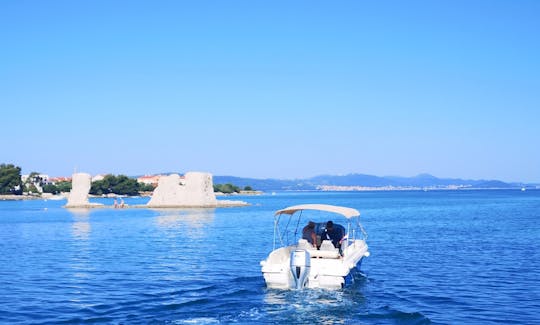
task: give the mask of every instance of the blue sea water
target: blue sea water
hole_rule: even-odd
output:
[[[0,323],[19,324],[67,324],[90,323],[125,324],[315,323],[340,324],[540,324],[540,191],[498,191],[363,192],[314,192],[238,197],[252,204],[248,207],[205,210],[98,209],[90,210],[68,210],[61,207],[66,201],[0,201]],[[266,289],[259,263],[272,249],[273,211],[300,203],[322,203],[349,206],[360,210],[362,223],[368,233],[371,256],[365,259],[352,284],[339,291],[312,290],[294,291]],[[125,199],[128,204],[144,204],[148,199]],[[112,205],[112,199],[99,201]]]

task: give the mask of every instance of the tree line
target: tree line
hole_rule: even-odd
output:
[[[227,194],[238,193],[242,192],[241,191],[239,187],[229,183],[225,184],[214,184],[213,189],[214,187],[214,192],[219,192]],[[245,186],[243,190],[246,191],[252,191],[253,189],[249,186]]]
[[[111,174],[104,176],[103,180],[94,181],[91,185],[90,194],[97,195],[112,194],[133,196],[135,195],[139,195],[139,192],[153,191],[154,187],[152,185],[140,183],[135,179],[124,175],[120,175],[116,176]]]
[[[21,168],[12,164],[4,164],[4,163],[0,165],[0,194],[22,195],[24,193],[34,193],[39,194],[40,192],[47,193],[57,194],[61,192],[69,192],[71,189],[71,182],[67,181],[56,182],[55,184],[47,183],[42,178],[38,172],[31,172],[25,182],[23,182],[21,174]]]
[[[28,192],[35,193],[41,192],[36,186],[40,187],[42,192],[56,194],[63,192],[69,192],[71,189],[71,181],[66,181],[58,182],[54,184],[47,183],[40,177],[40,173],[34,172],[30,173],[27,180],[23,183],[21,175],[21,168],[12,164],[6,164],[2,163],[0,166],[0,194],[8,194],[21,195]],[[123,175],[116,175],[108,174],[101,180],[94,181],[91,185],[90,194],[97,195],[115,194],[132,196],[137,195],[141,192],[153,192],[154,185],[139,183],[136,179]],[[229,183],[225,184],[214,184],[214,192],[219,192],[227,194],[238,193],[241,191],[240,187]],[[242,190],[249,191],[254,190],[249,186],[245,186]]]
[[[23,186],[21,178],[21,168],[12,164],[6,164],[2,163],[0,166],[0,194],[12,194],[19,195],[23,193]]]
[[[0,194],[6,194],[21,195],[24,193],[48,193],[57,194],[63,192],[69,192],[73,184],[69,181],[62,181],[54,184],[45,182],[39,175],[41,174],[37,172],[31,172],[25,182],[22,181],[21,168],[12,164],[0,164]],[[113,176],[115,175],[106,175],[104,179],[92,182],[90,194],[99,195],[114,193],[120,195],[137,195],[143,191],[153,191],[153,186],[137,182],[137,180],[123,175]]]

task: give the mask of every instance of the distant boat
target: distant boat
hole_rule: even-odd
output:
[[[523,187],[522,186],[521,191],[526,191],[526,189],[527,188]]]

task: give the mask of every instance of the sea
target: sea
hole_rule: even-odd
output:
[[[65,209],[63,200],[0,201],[0,324],[540,324],[540,190],[456,190],[450,191],[333,192],[282,192],[227,198],[247,201],[251,206],[230,208],[165,210],[139,208]],[[371,255],[363,260],[360,270],[355,271],[351,283],[341,290],[279,290],[266,288],[259,264],[272,250],[274,212],[285,207],[304,203],[332,204],[356,208],[361,212],[361,221],[368,235],[367,241]],[[124,198],[128,205],[145,204],[149,198]],[[112,205],[112,199],[92,199],[92,201]]]

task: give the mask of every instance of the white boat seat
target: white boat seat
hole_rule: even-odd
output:
[[[337,247],[336,249],[330,240],[323,240],[321,244],[320,249],[322,251],[337,251]]]
[[[316,258],[338,258],[340,257],[339,250],[335,248],[331,241],[327,240],[324,240],[321,244],[321,246],[319,250],[312,250],[310,251],[311,257]]]
[[[313,249],[313,246],[305,239],[299,239],[297,247],[299,249],[303,249],[308,250]]]
[[[309,251],[311,256],[311,258],[324,258],[335,259],[340,258],[340,256],[339,251],[327,251],[315,250],[315,249]]]
[[[307,240],[303,239],[299,239],[296,249],[303,249],[307,250],[312,258],[332,258],[332,259],[340,257],[339,250],[332,245],[331,241],[322,241],[325,242],[324,247],[322,244],[320,250],[315,249]]]

